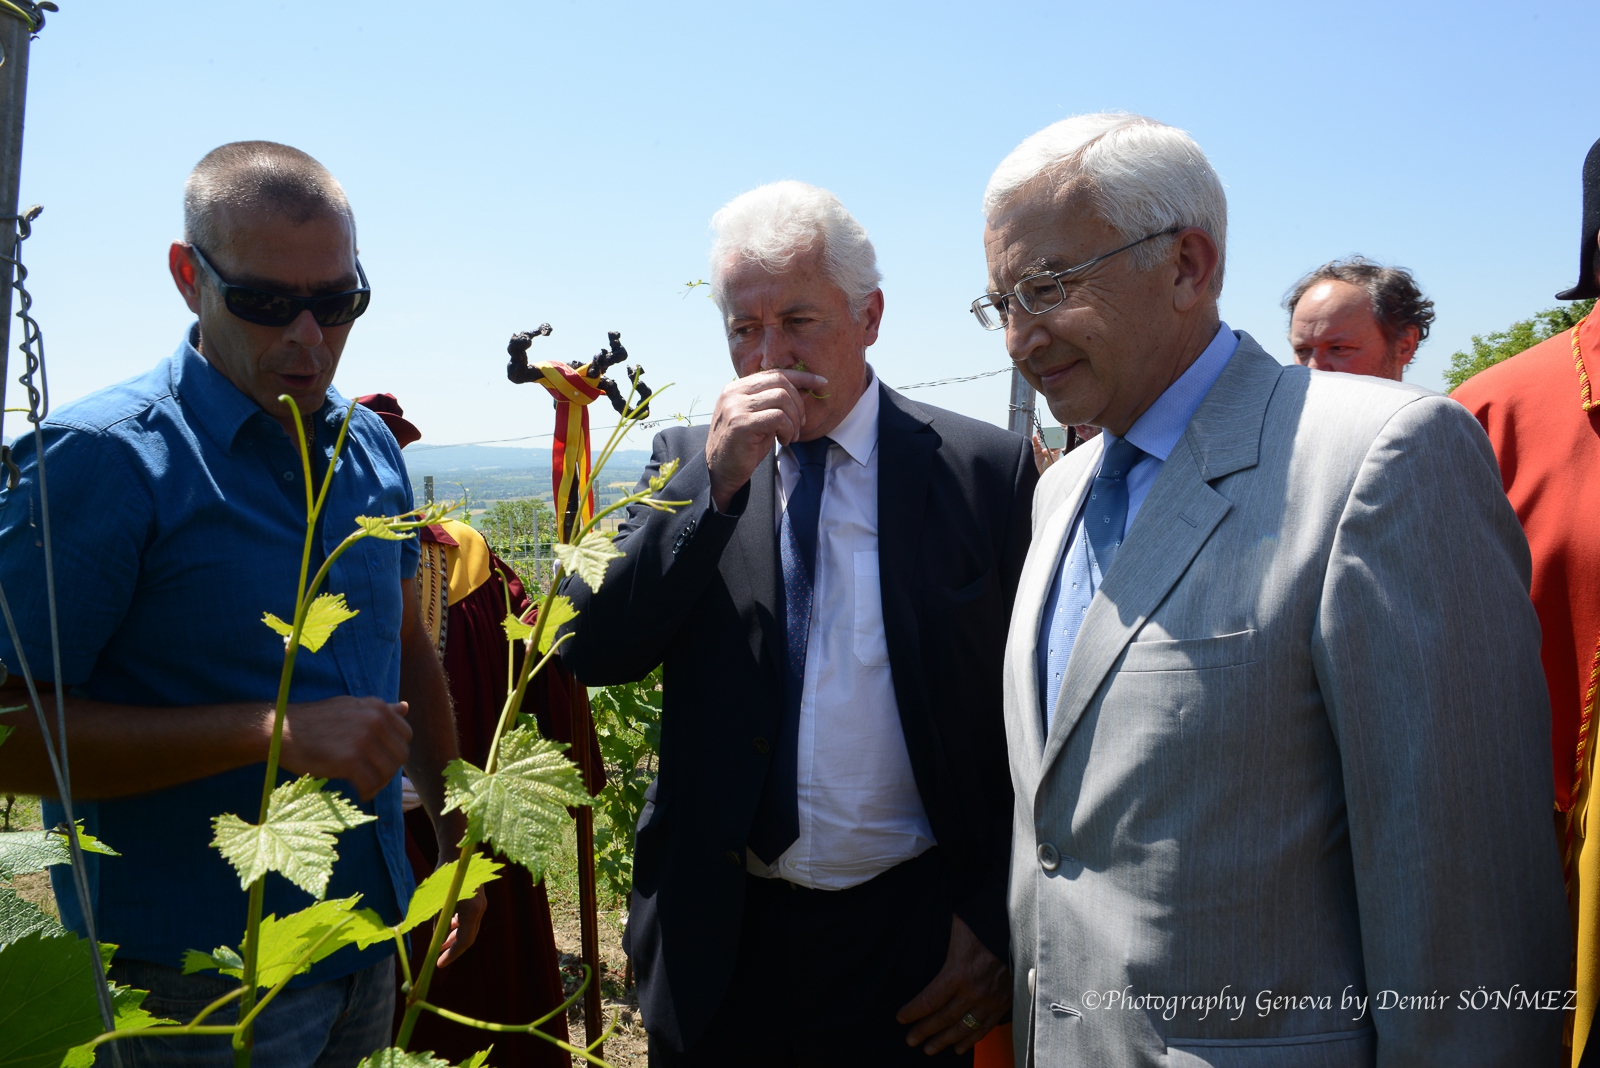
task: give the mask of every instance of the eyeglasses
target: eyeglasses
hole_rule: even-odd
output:
[[[1177,234],[1183,227],[1177,227],[1151,234],[1118,248],[1057,272],[1035,274],[1022,278],[1010,294],[988,293],[972,302],[971,309],[981,328],[991,331],[1003,329],[1008,325],[1011,315],[1009,303],[1013,298],[1029,314],[1038,315],[1058,307],[1065,299],[1065,290],[1061,279],[1084,270],[1101,261],[1155,238]]]
[[[217,288],[229,312],[247,322],[270,327],[283,327],[293,322],[302,311],[310,311],[316,323],[324,328],[350,324],[367,310],[370,300],[370,286],[358,259],[356,263],[360,288],[329,295],[304,297],[230,284],[223,279],[196,245],[189,245],[195,258]]]

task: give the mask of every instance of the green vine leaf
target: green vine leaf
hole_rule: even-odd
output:
[[[269,871],[279,872],[297,886],[319,899],[324,895],[336,856],[335,836],[343,830],[376,820],[339,795],[322,790],[326,780],[305,776],[276,788],[271,795],[266,823],[257,827],[230,813],[215,817],[213,844],[239,873],[241,888],[246,888]]]
[[[42,871],[51,866],[71,863],[69,838],[60,828],[45,831],[8,832],[0,836],[0,878],[11,879],[19,875]],[[80,823],[78,830],[81,848],[86,852],[115,856],[119,854],[83,830]]]
[[[274,915],[263,917],[259,929],[257,974],[257,987],[268,988],[306,970],[350,942],[349,928],[358,922],[355,907],[361,895],[322,901],[280,920]],[[243,978],[243,961],[241,955],[229,947],[219,947],[210,954],[189,950],[184,957],[184,974],[214,969],[234,978]],[[309,952],[310,956],[300,961]]]
[[[525,641],[532,637],[535,628],[530,624],[524,622],[513,613],[508,613],[501,623],[509,641]]]
[[[592,804],[574,764],[564,755],[567,745],[548,742],[522,727],[506,735],[501,741],[499,769],[491,775],[458,758],[446,767],[446,812],[461,808],[469,818],[469,834],[481,841],[490,841],[500,853],[527,869],[536,881],[542,876],[548,857],[559,849],[567,807]]]
[[[660,492],[675,474],[680,465],[680,459],[674,458],[661,466],[658,470],[658,474],[649,480],[650,493]]]
[[[556,636],[557,629],[576,618],[579,614],[568,597],[559,594],[551,598],[548,608],[548,613],[539,644],[539,652],[543,654],[548,652]]]
[[[257,983],[259,988],[270,988],[296,974],[304,973],[314,964],[335,952],[346,943],[339,935],[354,919],[354,907],[361,898],[359,894],[347,898],[323,901],[279,920],[270,915],[264,918],[259,929]],[[336,928],[336,935],[325,942],[296,970],[295,963],[331,930]]]
[[[316,598],[308,608],[304,624],[301,631],[299,644],[312,653],[318,652],[341,623],[357,615],[359,611],[348,608],[343,594],[323,593]],[[293,632],[292,624],[287,623],[271,613],[265,613],[262,621],[270,628],[284,637],[286,645]]]
[[[57,1068],[69,1050],[93,1039],[102,1029],[93,977],[85,966],[89,945],[70,932],[52,937],[41,932],[26,936],[0,949],[0,1068]]]
[[[808,394],[818,399],[827,399],[831,397],[831,393],[820,393],[810,388],[803,390]],[[809,369],[804,360],[797,360],[793,366],[794,369],[803,372],[809,372]]]
[[[397,929],[402,933],[409,932],[421,923],[435,918],[444,905],[455,870],[455,864],[448,864],[436,870],[418,886],[411,900],[406,916]],[[459,895],[460,900],[468,899],[484,884],[500,877],[498,873],[505,866],[477,852],[470,859]]]
[[[451,1068],[448,1062],[438,1058],[430,1051],[406,1051],[394,1046],[374,1053],[360,1062],[357,1068]],[[461,1064],[460,1068],[483,1068],[493,1048],[492,1044],[488,1049],[479,1051]]]
[[[412,531],[397,531],[389,525],[395,520],[389,517],[377,517],[357,516],[355,521],[359,529],[363,531],[365,535],[383,540],[405,540],[415,536]]]
[[[222,973],[236,977],[242,977],[243,969],[243,960],[235,950],[226,946],[220,946],[208,954],[195,950],[189,950],[184,953],[182,972],[186,975],[208,970],[217,970]]]
[[[359,1062],[358,1068],[451,1068],[448,1062],[434,1056],[431,1051],[407,1051],[394,1046],[378,1051]]]
[[[37,932],[52,936],[62,934],[64,929],[60,923],[37,906],[21,897],[10,887],[0,887],[0,947]]]
[[[570,599],[563,595],[555,595],[549,604],[547,620],[540,637],[539,652],[543,654],[548,652],[555,639],[559,627],[575,618],[579,613],[572,605]],[[534,625],[521,621],[514,613],[508,613],[501,625],[510,641],[530,640],[536,629]]]
[[[351,919],[349,924],[341,929],[337,937],[339,945],[354,944],[363,949],[380,942],[394,939],[394,929],[386,924],[376,912],[370,909],[361,909],[350,912]]]
[[[576,544],[558,543],[553,546],[554,554],[567,572],[578,575],[591,591],[598,592],[602,585],[609,562],[613,559],[621,558],[624,554],[614,548],[609,537],[599,531],[591,530]]]
[[[143,1003],[149,992],[120,985],[112,982],[110,986],[115,1030],[139,1030],[158,1025],[178,1023],[177,1021],[155,1016],[143,1007]],[[60,1068],[92,1068],[95,1060],[95,1047],[87,1043],[70,1049],[63,1059]]]

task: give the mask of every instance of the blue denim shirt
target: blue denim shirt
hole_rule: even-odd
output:
[[[131,706],[192,706],[243,701],[274,702],[283,662],[284,640],[260,622],[265,611],[291,619],[304,539],[305,497],[301,462],[285,430],[195,351],[195,328],[173,356],[147,373],[64,406],[43,424],[64,682],[79,696]],[[122,854],[88,859],[100,940],[119,944],[119,956],[177,967],[185,950],[241,945],[248,900],[234,871],[210,845],[212,817],[230,812],[256,822],[265,765],[258,764],[146,794],[74,806],[88,829]],[[334,562],[327,586],[357,611],[318,652],[298,654],[289,700],[302,703],[345,694],[398,700],[400,670],[401,578],[417,571],[417,544],[366,538]],[[38,433],[29,433],[13,447],[22,476],[16,490],[0,491],[0,573],[31,670],[50,679],[51,657],[39,510]],[[397,443],[377,415],[357,407],[336,471],[313,552],[312,572],[354,527],[355,516],[397,514],[412,508],[412,493]],[[364,902],[392,923],[412,894],[397,775],[371,802],[362,803],[342,779],[329,783],[378,820],[341,833],[328,897],[362,893]],[[331,388],[321,409],[308,419],[315,429],[314,473],[325,469],[348,403]],[[347,975],[393,952],[388,944],[360,953],[349,947],[322,962],[296,985]],[[311,898],[275,873],[266,876],[265,911],[282,916],[311,904]],[[55,885],[64,920],[82,932],[82,919],[66,868],[56,868]],[[18,674],[16,650],[0,627],[0,660]],[[59,806],[47,805],[46,824],[62,819]]]

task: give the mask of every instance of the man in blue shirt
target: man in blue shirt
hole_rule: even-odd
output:
[[[183,951],[240,944],[248,901],[235,873],[210,844],[212,817],[227,812],[256,820],[284,646],[261,621],[264,611],[291,618],[303,550],[306,503],[300,449],[308,449],[319,486],[348,404],[331,386],[348,333],[369,299],[348,201],[335,178],[304,152],[269,142],[241,142],[216,148],[197,165],[185,189],[185,238],[169,250],[171,275],[198,321],[173,355],[149,372],[63,407],[15,446],[21,481],[0,497],[0,574],[31,670],[49,677],[51,646],[43,564],[41,481],[47,479],[73,792],[86,827],[121,854],[93,858],[88,869],[99,938],[118,945],[113,978],[151,992],[146,1008],[181,1021],[235,984],[214,974],[181,975]],[[464,828],[460,813],[442,817],[442,767],[457,755],[454,727],[441,665],[418,619],[416,542],[368,538],[336,560],[326,585],[357,611],[319,651],[297,656],[282,744],[282,776],[319,775],[377,820],[342,833],[328,896],[355,895],[389,921],[397,920],[413,889],[403,843],[399,772],[403,766],[435,821],[442,862],[453,858]],[[391,945],[360,952],[352,946],[322,961],[270,1004],[255,1025],[256,1065],[349,1065],[388,1042],[395,996]],[[414,506],[399,447],[378,416],[358,407],[350,424],[312,550],[312,572],[355,526],[355,517],[399,514]],[[0,751],[0,790],[50,795],[56,792],[33,716],[11,715],[16,733]],[[134,1064],[232,1064],[226,1037],[121,1043]],[[276,874],[267,876],[265,912],[282,916],[307,906],[311,898]],[[483,905],[464,901],[441,961],[453,960],[471,944]],[[60,880],[56,893],[66,923],[84,930],[70,878]],[[0,657],[19,683],[19,651],[0,634]],[[291,396],[306,422],[303,443],[279,395]]]

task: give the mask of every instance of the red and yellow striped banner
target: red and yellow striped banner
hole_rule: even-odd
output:
[[[579,526],[594,516],[594,498],[590,478],[591,449],[588,405],[602,394],[598,377],[586,378],[575,369],[559,362],[540,362],[534,366],[543,376],[540,382],[556,399],[556,429],[553,446],[552,484],[554,491],[554,509],[562,530],[561,540],[566,541]],[[590,487],[577,504],[576,513],[569,517],[575,491],[582,486]]]

